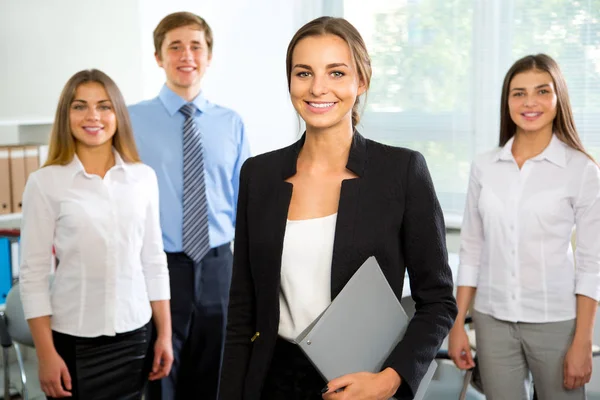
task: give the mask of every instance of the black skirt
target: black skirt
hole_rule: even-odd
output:
[[[321,390],[325,387],[327,383],[306,357],[300,348],[296,345],[278,337],[276,344],[272,361],[270,366],[260,400],[322,400]]]
[[[142,327],[131,332],[119,333],[114,336],[103,336],[88,338],[73,336],[53,331],[53,337],[55,348],[66,364],[72,380],[72,400],[140,400],[152,365],[151,338],[151,322]]]

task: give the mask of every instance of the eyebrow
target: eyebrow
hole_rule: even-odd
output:
[[[86,103],[87,105],[87,101],[80,99],[75,99],[74,98],[73,103],[76,102]],[[98,101],[98,103],[110,102],[110,100],[109,99],[106,99]]]
[[[167,45],[170,46],[176,44],[180,44],[184,43],[180,40],[176,40],[171,42]],[[194,44],[202,45],[201,41],[196,40],[192,40],[191,43]]]
[[[327,69],[335,68],[340,67],[345,67],[350,68],[344,63],[331,63],[326,66]],[[308,70],[312,70],[313,69],[309,66],[304,64],[297,64],[292,68],[303,68]]]
[[[551,86],[547,83],[543,84],[542,84],[535,87],[534,89],[539,89],[545,87],[549,87]],[[524,91],[527,89],[523,88],[514,88],[510,90],[513,91]]]

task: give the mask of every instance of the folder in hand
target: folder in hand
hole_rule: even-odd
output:
[[[395,294],[389,285],[375,258],[371,256],[358,270],[326,310],[297,337],[295,341],[318,370],[327,381],[350,373],[363,372],[379,372],[388,356],[402,338],[409,323],[409,319]],[[421,400],[437,367],[434,359],[422,381],[414,399]]]

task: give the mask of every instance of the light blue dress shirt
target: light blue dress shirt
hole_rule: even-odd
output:
[[[182,252],[183,202],[183,125],[185,116],[178,110],[187,102],[165,85],[156,98],[128,106],[138,149],[142,161],[154,169],[158,178],[160,205],[160,218],[165,252]],[[204,156],[206,192],[208,204],[209,230],[210,245],[215,248],[234,239],[237,200],[239,189],[239,177],[241,166],[250,154],[249,144],[241,117],[232,110],[210,103],[200,93],[192,102],[197,108],[194,119],[202,135]]]

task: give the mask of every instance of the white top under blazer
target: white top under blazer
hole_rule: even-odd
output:
[[[26,319],[50,315],[52,329],[62,333],[83,337],[109,336],[139,328],[151,319],[150,301],[170,299],[169,277],[159,222],[158,189],[156,175],[150,167],[140,163],[125,163],[114,149],[116,164],[106,174],[104,178],[86,173],[77,155],[67,166],[54,165],[42,168],[30,175],[24,193],[21,238],[20,289]],[[50,285],[52,246],[59,261],[52,285]]]
[[[279,336],[292,341],[326,309],[331,304],[331,268],[337,213],[325,217],[303,220],[287,220],[283,246],[281,269],[280,309]]]
[[[600,171],[598,166],[584,154],[568,146],[553,135],[549,144],[541,154],[526,161],[520,170],[511,152],[513,139],[501,148],[479,156],[472,165],[461,235],[460,260],[457,285],[477,287],[474,309],[504,321],[541,323],[568,320],[576,317],[576,293],[596,300],[600,300]],[[574,258],[570,239],[576,226],[576,250]]]

